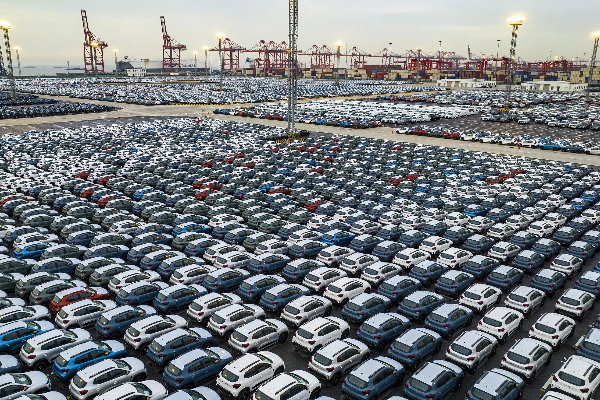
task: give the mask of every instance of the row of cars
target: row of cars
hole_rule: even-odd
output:
[[[94,146],[101,149],[81,158],[69,150],[81,143],[65,131],[61,140],[52,139],[50,131],[8,144],[3,155],[9,162],[1,186],[24,194],[3,193],[2,204],[6,227],[6,266],[19,264],[35,273],[13,278],[13,290],[21,288],[38,273],[70,273],[91,286],[71,280],[72,287],[47,295],[47,286],[30,286],[29,302],[47,301],[55,322],[80,338],[72,324],[93,325],[94,334],[133,349],[146,349],[144,357],[164,367],[161,388],[194,390],[199,380],[217,377],[216,388],[226,395],[267,399],[316,397],[327,381],[338,387],[350,398],[375,398],[404,382],[404,395],[414,399],[442,397],[460,389],[466,370],[477,374],[479,365],[502,345],[507,357],[499,367],[485,372],[469,391],[469,397],[494,396],[511,400],[525,389],[523,378],[531,381],[577,324],[570,316],[583,317],[593,306],[594,290],[569,289],[560,296],[555,312],[538,316],[540,304],[580,270],[597,249],[597,174],[591,168],[382,141],[337,137],[290,146],[257,141],[249,133],[215,129],[214,121],[155,122],[154,129],[76,132],[94,144],[78,148],[81,155]],[[91,359],[70,378],[69,393],[83,399],[109,388],[105,382],[90,379],[106,369],[122,382],[135,379],[149,388],[148,371],[128,358],[122,365]],[[51,361],[55,376],[72,372],[63,363],[77,357],[57,351],[44,359],[43,333],[27,339],[18,356],[24,364],[45,369]],[[193,320],[208,328],[185,333],[199,348],[184,347],[183,355],[165,348],[175,338],[166,334],[184,328]],[[289,335],[294,348],[311,355],[306,370],[281,371]],[[537,319],[527,340],[507,341],[529,319]],[[567,368],[555,388],[578,393],[569,382],[574,373]],[[30,304],[7,306],[6,318],[36,309]],[[598,384],[589,375],[581,385],[589,399]],[[455,336],[446,354],[447,360],[427,361]],[[477,180],[479,171],[498,174],[496,183]],[[116,322],[126,306],[139,319]],[[527,272],[534,276],[535,287],[517,286]],[[576,280],[581,289],[597,284],[587,275]],[[572,358],[563,368],[576,367],[588,359]],[[44,247],[24,254],[21,244]],[[33,324],[49,314],[30,314]],[[502,290],[508,293],[503,306],[498,306]],[[211,345],[226,340],[228,350]],[[89,341],[89,331],[82,331],[81,341]],[[262,351],[234,359],[234,354]],[[240,165],[228,176],[228,166]],[[350,339],[353,325],[361,327]],[[477,328],[457,334],[475,323]],[[485,313],[478,323],[474,313]],[[275,354],[262,350],[273,345]],[[216,180],[203,180],[214,172]],[[555,234],[569,224],[564,235]],[[183,309],[186,317],[172,314]],[[557,325],[560,332],[546,332]],[[548,260],[550,267],[538,271]]]
[[[95,113],[113,111],[120,109],[115,107],[97,104],[64,102],[51,104],[46,104],[46,102],[42,102],[42,105],[36,105],[20,106],[8,105],[0,106],[0,119],[30,118],[48,116],[67,115],[89,113]]]
[[[220,85],[220,77],[190,77],[188,82],[182,82],[180,77],[148,77],[132,78],[128,77],[110,78],[38,78],[16,83],[18,91],[26,93],[66,96],[83,99],[90,99],[148,105],[171,104],[217,104],[250,103],[285,100],[287,96],[287,80],[274,78],[223,77],[223,91]],[[427,87],[414,88],[401,82],[377,81],[343,81],[338,85],[333,82],[314,80],[298,80],[298,95],[300,99],[309,98],[345,96],[362,96],[386,93],[398,93],[418,91],[443,91],[445,88]]]
[[[481,108],[476,106],[462,106],[409,105],[386,102],[362,101],[343,101],[325,100],[323,101],[310,101],[298,106],[297,118],[299,122],[321,125],[339,126],[350,128],[364,128],[381,126],[385,124],[394,125],[402,125],[426,122],[443,118],[451,119],[463,117],[481,112]],[[283,120],[287,119],[287,105],[282,103],[256,105],[247,108],[231,109],[217,109],[213,113],[266,119]]]

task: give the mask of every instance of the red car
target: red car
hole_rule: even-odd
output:
[[[193,187],[199,189],[203,188],[210,180],[209,178],[198,178],[200,179],[196,179],[192,184]]]
[[[499,175],[499,177],[503,180],[509,179],[510,178],[514,178],[515,176],[515,174],[513,172],[509,171],[502,171]]]
[[[0,206],[2,206],[9,201],[17,199],[22,199],[28,201],[35,201],[35,198],[27,196],[19,195],[9,195],[11,196],[6,196],[1,199],[0,202]]]
[[[210,183],[209,181],[206,187],[211,190],[216,191],[220,191],[223,186],[223,184],[217,181],[211,181]]]
[[[205,198],[213,192],[210,189],[206,188],[205,189],[197,190],[194,195],[194,197],[198,200],[202,200],[207,199]]]
[[[95,191],[101,189],[98,187],[91,187],[86,189],[80,193],[80,197],[88,198],[92,196]]]
[[[491,176],[487,178],[486,178],[485,182],[491,185],[494,184],[499,184],[503,183],[504,180],[497,176]]]
[[[408,180],[415,181],[419,176],[420,175],[416,172],[410,172],[404,177]]]
[[[242,163],[242,167],[251,168],[251,169],[255,167],[255,163],[251,161],[249,161],[247,162],[243,164]]]
[[[460,139],[460,134],[456,132],[449,132],[445,131],[443,134],[444,138],[447,139]]]
[[[82,171],[78,173],[73,177],[77,178],[87,180],[87,179],[91,173],[92,172],[94,171],[90,170],[85,170],[87,171]]]
[[[232,164],[234,162],[235,158],[234,156],[230,156],[230,157],[225,158],[223,161],[228,164]]]
[[[309,209],[307,210],[315,212],[317,208],[322,204],[326,203],[326,201],[327,200],[318,198],[319,199],[315,199],[311,200],[304,204],[304,208]]]
[[[206,161],[202,163],[203,168],[204,167],[211,168],[214,166],[215,162],[215,160],[213,159]]]
[[[63,307],[81,300],[95,300],[110,299],[109,293],[106,289],[99,287],[90,287],[84,288],[78,286],[58,292],[50,302],[49,306],[54,312],[58,313]]]
[[[111,179],[117,177],[114,175],[107,175],[102,177],[98,179],[97,179],[95,183],[102,185],[104,185]]]
[[[119,199],[126,199],[126,197],[119,195],[114,194],[112,195],[108,195],[101,198],[97,203],[101,208],[104,208],[110,200]]]
[[[283,186],[276,186],[270,189],[269,189],[267,193],[269,194],[282,193],[286,195],[291,195],[292,191],[290,188]]]
[[[388,183],[393,184],[391,185],[397,186],[401,183],[400,182],[404,181],[404,178],[402,176],[399,176],[392,178],[388,180]]]
[[[317,166],[317,167],[310,170],[308,171],[311,172],[315,172],[321,174],[325,173],[324,172],[324,168],[321,166]]]

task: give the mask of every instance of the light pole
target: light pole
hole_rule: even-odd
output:
[[[223,67],[222,46],[222,42],[225,38],[225,35],[221,34],[217,34],[216,36],[218,40],[219,56],[220,70],[219,74],[220,80],[219,78],[220,85],[220,89],[222,92],[223,88]]]
[[[416,74],[416,82],[419,82],[420,80],[419,74],[420,70],[420,60],[422,48],[418,47],[416,49],[417,53],[417,57]]]
[[[594,45],[592,55],[590,62],[590,67],[588,77],[588,85],[586,88],[586,98],[589,98],[590,92],[590,86],[592,82],[593,72],[595,64],[596,56],[600,38],[600,32],[596,32],[591,35],[594,40]]]
[[[341,47],[343,44],[343,43],[339,41],[335,43],[337,49],[336,54],[336,86],[339,87],[339,76],[340,72],[339,71],[340,65]]]
[[[16,88],[13,71],[11,50],[9,36],[9,31],[11,27],[10,23],[6,22],[0,22],[0,28],[4,33],[5,44],[7,65],[7,76],[10,82],[11,98],[14,102],[16,99]]]
[[[21,77],[21,70],[20,57],[19,53],[20,49],[19,47],[14,47],[15,53],[16,51],[17,61],[18,65],[19,77]]]
[[[209,73],[208,66],[207,68],[208,60],[208,53],[209,47],[205,46],[203,48],[205,55],[205,75],[208,75]]]
[[[118,65],[117,54],[118,50],[117,49],[113,49],[113,51],[115,59],[115,74],[119,75],[118,74]]]
[[[194,56],[194,65],[195,71],[194,75],[197,76],[197,56],[198,52],[196,51],[193,52]]]
[[[438,59],[439,57],[438,64],[438,79],[441,79],[442,61],[442,42],[440,39],[439,44],[439,50]]]
[[[511,45],[509,54],[508,71],[507,79],[506,102],[507,107],[510,107],[510,98],[512,86],[514,78],[514,66],[516,50],[518,27],[522,25],[524,18],[520,17],[514,17],[509,19],[509,23],[512,27]]]
[[[389,65],[390,71],[392,68],[392,42],[389,42]]]
[[[499,54],[499,48],[501,40],[499,38],[497,41],[497,49],[496,66],[496,71],[498,66],[497,62],[498,64]]]
[[[96,42],[94,41],[90,43],[90,44],[93,49],[93,59],[94,65],[92,66],[94,72],[97,78],[98,75],[97,63],[96,48],[97,48],[99,44]]]

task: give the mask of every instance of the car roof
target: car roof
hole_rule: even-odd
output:
[[[516,375],[504,370],[498,368],[494,368],[486,373],[474,386],[483,391],[490,394],[495,395],[503,384],[508,380],[516,381],[519,385],[523,383],[523,380]]]

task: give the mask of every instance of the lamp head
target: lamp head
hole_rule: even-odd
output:
[[[218,34],[216,35],[217,39],[221,40],[225,39],[225,35],[223,34]]]
[[[6,30],[11,29],[11,27],[10,23],[5,21],[1,21],[0,24],[0,29]]]
[[[16,46],[12,48],[14,48],[14,50],[18,52],[20,49],[21,48]]]
[[[591,34],[592,38],[596,39],[600,38],[600,31],[596,32],[595,32]]]
[[[508,19],[510,25],[515,26],[519,26],[523,24],[524,18],[520,16],[515,16]]]

